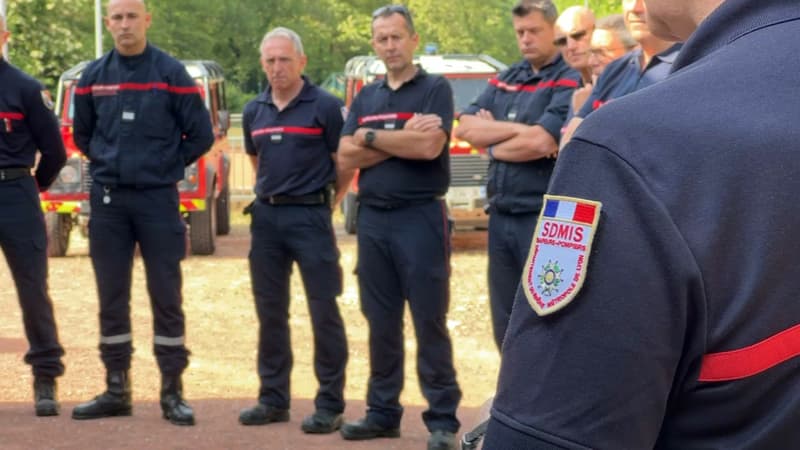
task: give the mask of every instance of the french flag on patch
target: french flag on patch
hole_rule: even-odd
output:
[[[593,225],[597,209],[596,205],[581,202],[550,199],[546,199],[546,204],[543,210],[543,217],[554,218]]]

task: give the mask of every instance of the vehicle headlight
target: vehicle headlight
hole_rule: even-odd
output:
[[[80,176],[79,172],[75,166],[68,165],[63,167],[59,175],[59,182],[66,184],[78,183],[80,180]]]

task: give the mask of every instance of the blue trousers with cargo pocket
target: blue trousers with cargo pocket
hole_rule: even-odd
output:
[[[272,205],[257,199],[252,210],[251,234],[252,238],[249,257],[253,294],[260,324],[258,351],[258,372],[260,379],[259,403],[282,409],[290,409],[290,376],[293,363],[289,329],[290,282],[293,262],[297,262],[305,290],[314,339],[314,368],[319,384],[314,407],[337,413],[343,412],[345,405],[343,393],[348,352],[345,330],[336,299],[342,293],[342,274],[339,262],[339,252],[334,235],[330,207],[326,205]]]
[[[48,281],[47,236],[36,183],[33,177],[24,177],[13,180],[0,182],[0,244],[15,284],[21,308],[24,327],[30,350],[25,354],[25,362],[32,366],[34,376],[56,377],[64,373],[64,367],[61,361],[64,351],[59,342],[52,303],[48,293]]]
[[[429,431],[442,430],[456,433],[461,425],[455,415],[462,393],[456,381],[452,345],[446,321],[450,297],[449,283],[450,273],[450,226],[443,201],[433,199],[427,202],[398,207],[384,208],[361,203],[357,218],[358,260],[357,267],[362,311],[368,321],[370,332],[369,341],[371,366],[367,396],[367,417],[372,422],[388,428],[399,427],[403,410],[399,400],[404,381],[404,348],[403,321],[407,299],[417,340],[417,369],[421,390],[429,405],[422,418]]]
[[[91,209],[89,225],[90,254],[95,273],[100,305],[100,346],[101,358],[108,371],[129,370],[133,350],[130,313],[132,274],[135,248],[138,243],[144,265],[154,324],[153,348],[161,374],[179,376],[187,366],[189,352],[185,345],[185,326],[182,305],[182,277],[180,263],[186,253],[186,227],[179,211],[179,194],[175,185],[150,188],[106,187],[94,182],[90,195]]]

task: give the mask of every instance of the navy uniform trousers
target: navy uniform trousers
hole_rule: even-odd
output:
[[[314,367],[319,386],[315,401],[316,408],[339,413],[344,411],[344,387],[348,350],[344,326],[336,300],[342,289],[342,273],[339,264],[339,253],[333,230],[330,206],[324,205],[273,205],[257,200],[253,208],[251,228],[252,240],[249,258],[253,293],[260,325],[258,355],[258,369],[260,384],[259,403],[283,409],[290,408],[290,377],[293,361],[290,338],[289,320],[290,280],[293,262],[297,262],[305,289],[314,338]]]
[[[382,209],[362,203],[359,207],[357,228],[358,248],[358,274],[362,312],[368,320],[371,369],[367,394],[368,416],[369,420],[385,427],[398,427],[402,416],[402,409],[399,400],[404,381],[404,347],[403,324],[405,300],[408,300],[417,340],[417,367],[421,390],[429,405],[422,417],[429,431],[440,430],[456,432],[460,426],[455,413],[461,398],[454,367],[452,346],[446,322],[446,315],[449,307],[450,229],[444,203],[440,199],[425,203],[393,209]]]
[[[60,358],[65,353],[59,343],[51,299],[48,294],[47,275],[47,237],[36,184],[33,177],[26,177],[0,182],[0,244],[15,283],[22,312],[25,332],[30,346],[24,361],[32,366],[34,376],[57,377],[65,371]]]
[[[502,349],[502,345],[514,302],[528,254],[538,218],[538,213],[520,214],[506,214],[498,212],[492,212],[490,216],[488,236],[488,262],[489,294],[494,336],[498,349]]]
[[[107,194],[99,183],[94,183],[91,193],[91,214],[89,224],[90,254],[95,273],[100,303],[100,345],[101,357],[108,371],[129,370],[133,350],[130,315],[130,304],[134,250],[138,242],[144,264],[154,323],[154,351],[161,373],[167,375],[179,375],[188,364],[188,351],[184,344],[185,327],[182,306],[182,278],[180,264],[186,253],[185,226],[179,212],[179,198],[176,186],[137,189],[126,187],[111,188]],[[102,201],[106,195],[110,203]]]

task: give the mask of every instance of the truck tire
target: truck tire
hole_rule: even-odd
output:
[[[45,215],[45,222],[47,237],[47,254],[51,257],[62,257],[66,255],[68,249],[70,233],[72,228],[72,218],[70,214],[64,214],[53,212],[47,212]]]
[[[345,196],[342,202],[342,206],[344,218],[344,228],[347,233],[352,235],[356,233],[357,207],[357,195],[349,191]]]
[[[189,213],[189,238],[192,254],[199,255],[210,255],[214,253],[215,249],[215,240],[217,219],[216,210],[216,202],[213,196],[214,189],[212,185],[209,196],[206,200],[206,209],[199,211],[193,211]]]
[[[216,201],[216,213],[217,217],[216,230],[216,235],[228,235],[230,232],[230,191],[227,183],[220,193],[219,197]]]

